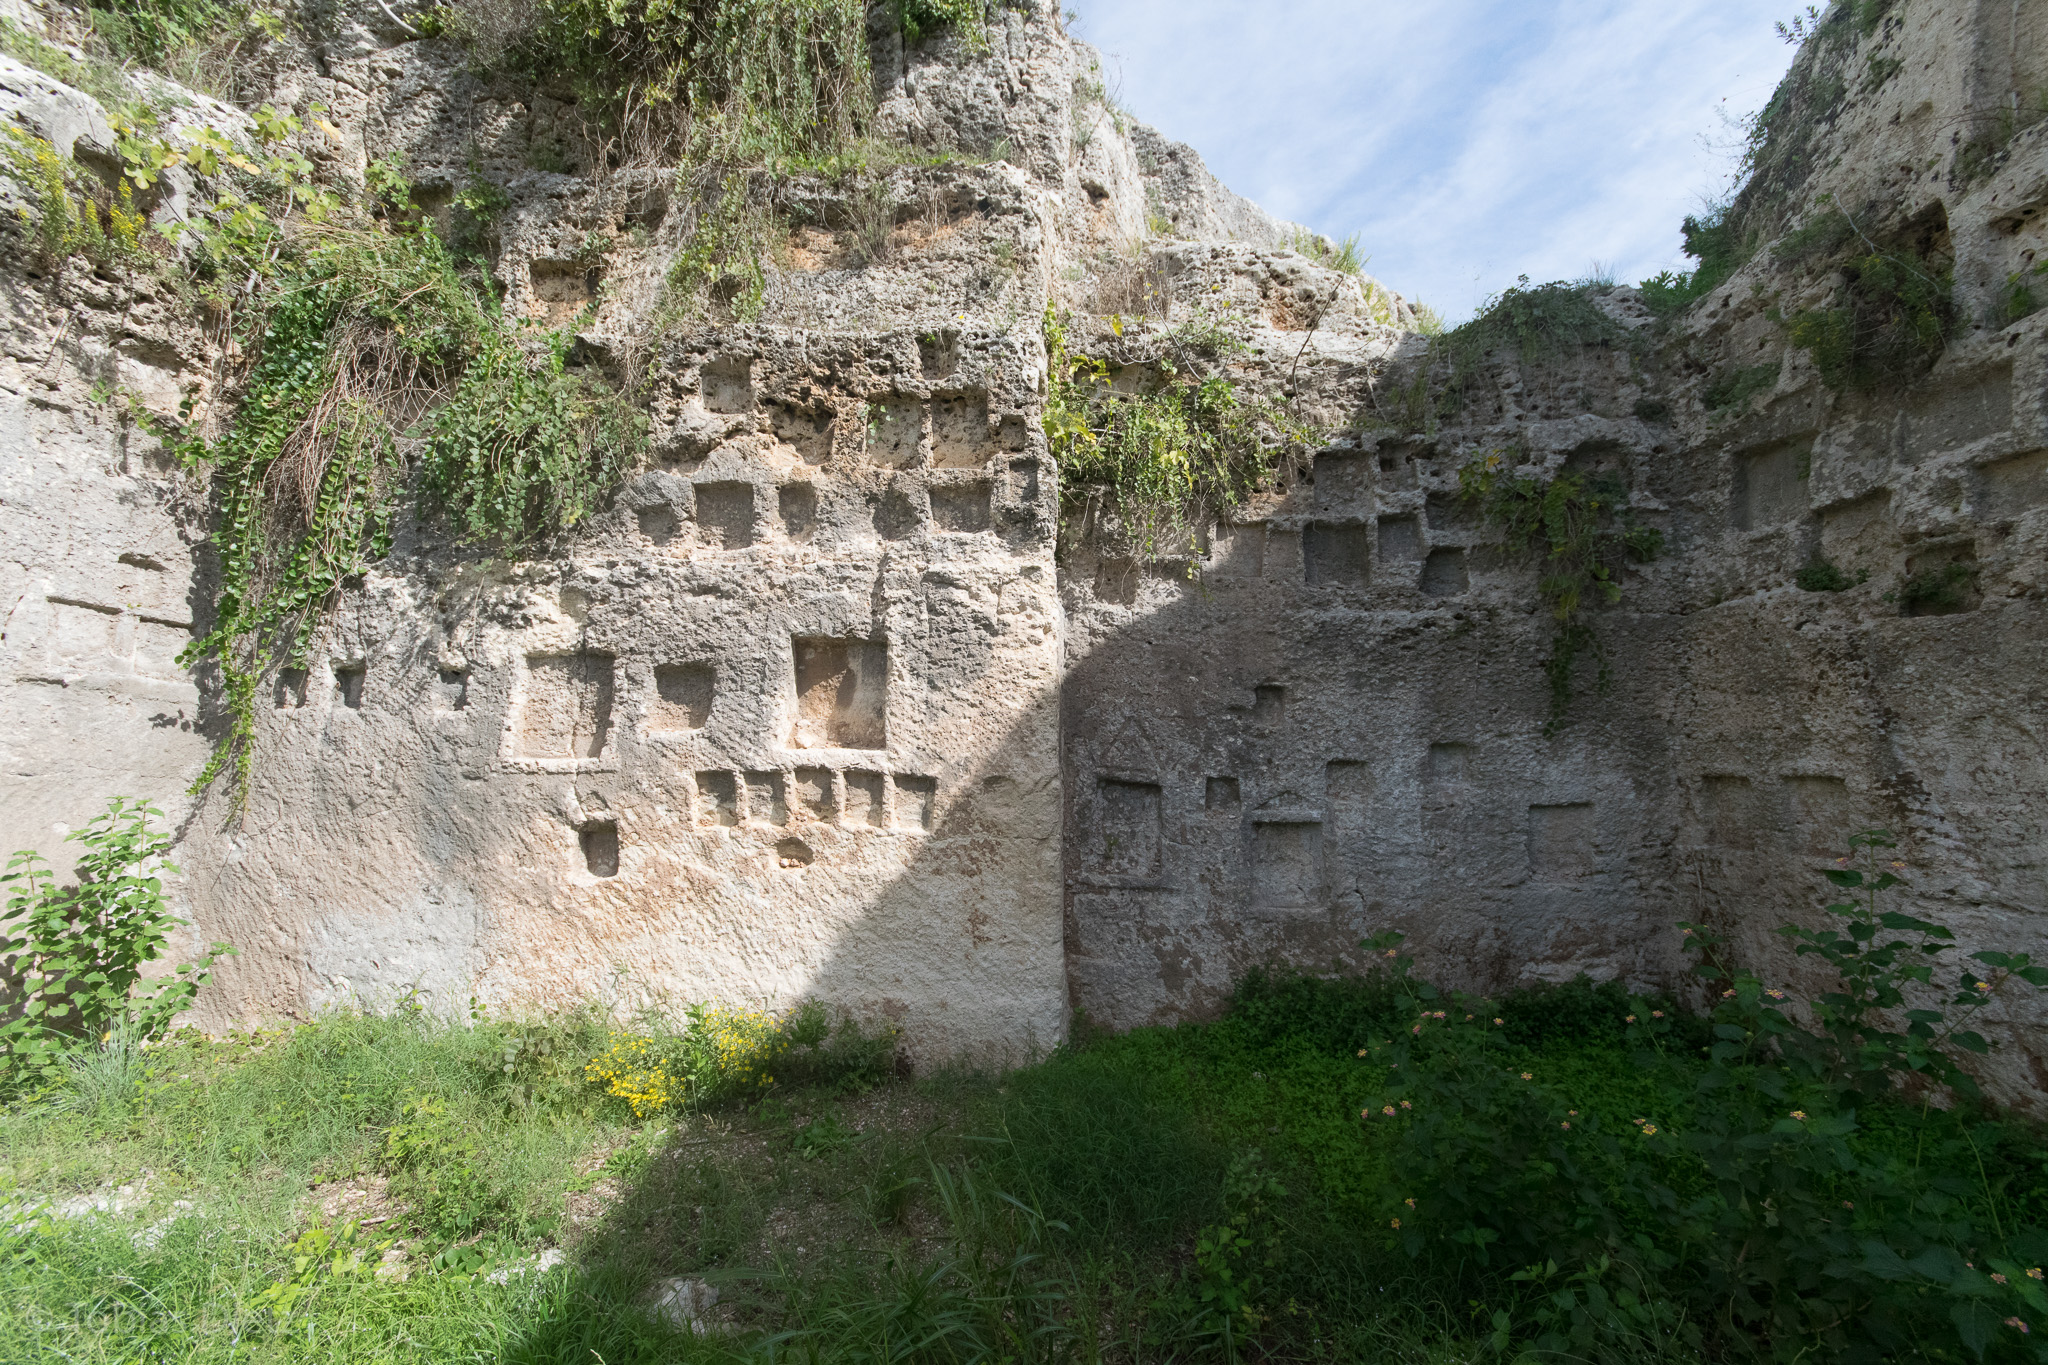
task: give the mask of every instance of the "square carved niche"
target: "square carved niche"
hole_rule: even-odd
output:
[[[529,655],[513,729],[513,758],[573,763],[603,758],[610,735],[614,697],[615,660],[612,656],[589,653]]]
[[[873,640],[796,637],[791,640],[797,710],[789,744],[797,748],[833,747],[875,750],[886,748],[887,645]]]
[[[674,663],[657,665],[654,671],[655,695],[649,714],[648,729],[655,733],[675,733],[702,729],[707,722],[714,695],[714,669],[709,663]]]

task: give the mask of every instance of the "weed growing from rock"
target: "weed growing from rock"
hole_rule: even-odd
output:
[[[1496,452],[1468,462],[1459,471],[1461,496],[1478,507],[1488,523],[1501,527],[1510,550],[1539,557],[1541,568],[1538,589],[1556,624],[1551,653],[1541,664],[1551,692],[1551,711],[1544,733],[1555,734],[1565,723],[1579,656],[1591,651],[1598,665],[1596,690],[1604,693],[1611,684],[1611,668],[1585,613],[1595,603],[1613,604],[1622,598],[1621,575],[1627,563],[1651,561],[1662,547],[1662,532],[1638,523],[1629,507],[1627,487],[1617,476],[1526,472],[1510,464],[1507,455]]]

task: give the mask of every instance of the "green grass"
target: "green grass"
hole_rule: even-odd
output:
[[[1441,1361],[1492,1358],[1496,1313],[1526,1343],[1541,1297],[1507,1265],[1477,1268],[1410,1256],[1386,1230],[1380,1208],[1404,1159],[1402,1129],[1358,1119],[1394,1078],[1381,1059],[1357,1055],[1399,1023],[1384,983],[1253,976],[1220,1022],[1089,1036],[1040,1065],[1005,1074],[878,1080],[873,1067],[644,1120],[579,1074],[610,1037],[591,1017],[446,1025],[417,1015],[337,1015],[287,1031],[152,1049],[131,1090],[101,1077],[90,1107],[44,1100],[0,1113],[0,1203],[10,1207],[0,1256],[0,1359],[239,1361],[1115,1361],[1203,1359]],[[1501,1064],[1529,1071],[1589,1123],[1691,1126],[1706,1024],[1686,1018],[1647,1066],[1631,1052],[1625,991],[1584,984],[1520,992],[1499,1000]],[[1888,1106],[1864,1114],[1855,1140],[1866,1156],[1908,1166],[1969,1137],[1981,1166],[1938,1173],[1956,1201],[2022,1224],[2048,1221],[2041,1143],[2029,1128],[1980,1114]],[[432,1096],[453,1120],[430,1133],[426,1167],[471,1196],[467,1222],[417,1193],[397,1203],[390,1131],[414,1120],[420,1096]],[[699,1337],[646,1313],[649,1284],[687,1274],[719,1285],[721,1330]],[[30,1204],[142,1183],[145,1207],[125,1217],[26,1217]],[[1676,1336],[1643,1330],[1600,1358],[1696,1359]],[[352,1229],[318,1205],[342,1187],[384,1192],[352,1212],[383,1221]],[[1661,1173],[1687,1199],[1712,1185],[1674,1146]],[[561,1270],[489,1280],[552,1245],[570,1254]],[[1240,1227],[1250,1248],[1233,1259],[1204,1253],[1220,1227]],[[372,1273],[388,1246],[405,1251],[403,1280]],[[1244,1288],[1245,1308],[1230,1310],[1226,1280]],[[2005,1340],[1986,1359],[2023,1359]]]

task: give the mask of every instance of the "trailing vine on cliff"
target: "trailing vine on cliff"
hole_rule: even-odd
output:
[[[1550,736],[1563,727],[1572,696],[1574,674],[1581,655],[1590,652],[1597,663],[1596,691],[1604,693],[1611,687],[1612,673],[1605,651],[1585,614],[1593,603],[1614,604],[1622,598],[1620,576],[1627,563],[1653,560],[1662,548],[1662,531],[1638,524],[1628,506],[1626,484],[1615,474],[1523,473],[1497,451],[1463,465],[1459,472],[1461,493],[1490,523],[1503,529],[1510,550],[1541,557],[1542,570],[1537,589],[1556,623],[1551,652],[1541,665],[1551,692],[1551,713],[1544,732]]]

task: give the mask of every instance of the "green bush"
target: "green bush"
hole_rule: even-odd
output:
[[[272,669],[302,667],[317,619],[346,581],[386,553],[408,469],[402,442],[424,435],[419,484],[471,541],[502,551],[564,529],[585,517],[636,456],[645,418],[621,396],[565,369],[566,340],[549,337],[536,356],[523,345],[493,299],[427,228],[393,233],[308,227],[286,243],[270,303],[252,339],[255,356],[230,425],[212,442],[183,437],[178,447],[189,464],[211,466],[220,510],[212,540],[222,572],[214,626],[180,657],[218,667],[230,723],[194,790],[228,772],[238,804],[253,773],[256,697]]]
[[[871,125],[873,97],[864,0],[541,0],[509,24],[503,7],[484,0],[453,0],[451,28],[491,61],[502,61],[536,78],[568,83],[599,122],[681,161],[755,166],[783,158],[821,160],[861,140]],[[906,0],[905,16],[952,15],[963,7],[959,0]]]
[[[1063,513],[1079,513],[1099,494],[1107,493],[1107,511],[1119,519],[1129,540],[1146,554],[1186,552],[1204,529],[1270,481],[1282,452],[1308,444],[1309,432],[1279,405],[1241,395],[1218,361],[1243,345],[1216,324],[1199,318],[1164,333],[1158,366],[1164,382],[1154,394],[1114,391],[1111,365],[1071,350],[1065,322],[1049,305],[1044,323],[1051,379],[1041,419],[1059,469]]]
[[[1956,611],[1965,606],[1976,589],[1981,569],[1975,562],[1953,561],[1923,569],[1905,578],[1897,589],[1896,598],[1908,614],[1941,614]]]
[[[1702,401],[1709,412],[1735,408],[1745,408],[1754,396],[1771,390],[1778,383],[1783,362],[1774,360],[1757,366],[1735,368],[1725,372],[1707,385],[1702,395]]]
[[[1635,1284],[1660,1286],[1655,1297],[1575,1301],[1581,1334],[1641,1329],[1664,1333],[1689,1349],[1782,1361],[1967,1351],[2033,1349],[2013,1325],[2048,1311],[2039,1268],[2048,1239],[1985,1174],[1984,1149],[1998,1144],[1997,1124],[1957,1118],[1922,1123],[1908,1159],[1867,1133],[1869,1115],[1898,1109],[1903,1083],[1974,1104],[1978,1088],[1960,1059],[1991,1048],[1968,1024],[2011,985],[2048,986],[2048,971],[2022,954],[1976,951],[1945,988],[1935,973],[1954,940],[1948,929],[1886,907],[1884,895],[1901,883],[1888,836],[1868,833],[1828,876],[1847,898],[1828,907],[1829,926],[1781,931],[1832,982],[1794,1014],[1789,994],[1730,961],[1725,941],[1700,925],[1683,926],[1714,1004],[1703,1062],[1675,1012],[1638,997],[1629,1001],[1625,1043],[1659,1084],[1661,1112],[1631,1114],[1515,1047],[1495,1006],[1414,980],[1403,958],[1394,967],[1410,1023],[1366,1049],[1387,1080],[1365,1111],[1364,1129],[1388,1153],[1388,1175],[1375,1198],[1388,1242],[1478,1298],[1494,1266],[1528,1266],[1527,1283],[1626,1267]]]
[[[1796,585],[1802,590],[1812,592],[1841,592],[1857,584],[1861,579],[1851,579],[1849,575],[1824,557],[1817,555],[1798,570],[1795,576]]]
[[[143,969],[161,955],[173,928],[185,923],[172,915],[163,897],[161,875],[177,870],[165,861],[172,837],[149,827],[163,813],[147,803],[115,797],[105,811],[65,837],[82,845],[72,887],[59,887],[47,863],[33,849],[14,853],[0,882],[10,888],[5,913],[0,915],[0,964],[12,996],[0,1021],[0,1095],[59,1082],[73,1054],[98,1053],[107,1042],[117,1054],[164,1033],[172,1019],[189,1007],[217,957],[233,949],[218,943],[196,963],[181,964],[173,975],[144,984]]]
[[[1941,355],[1959,323],[1951,300],[1952,270],[1945,262],[1926,253],[1879,248],[1846,212],[1832,208],[1780,241],[1773,250],[1783,261],[1832,268],[1840,277],[1829,305],[1800,311],[1784,321],[1791,343],[1809,352],[1824,383],[1837,390],[1868,391],[1901,385],[1924,374]]]
[[[1725,205],[1698,216],[1687,216],[1682,225],[1683,250],[1699,263],[1691,272],[1664,271],[1642,282],[1639,287],[1646,307],[1659,318],[1674,317],[1723,283],[1748,259],[1752,248],[1738,234]]]

